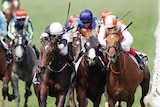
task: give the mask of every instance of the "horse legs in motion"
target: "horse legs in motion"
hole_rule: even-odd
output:
[[[75,101],[74,98],[74,92],[75,86],[71,86],[68,91],[67,95],[66,96],[66,107],[76,107]],[[70,104],[71,102],[71,106]]]
[[[145,107],[145,105],[143,101],[144,98],[147,94],[149,89],[150,75],[148,65],[146,65],[145,69],[143,71],[143,79],[141,83],[140,84],[142,91],[142,95],[140,101],[141,106],[144,107]]]
[[[16,95],[16,100],[15,98],[16,103],[16,107],[19,107],[20,100],[19,87],[18,83],[20,82],[18,82],[19,80],[18,74],[17,76],[15,73],[12,73],[12,79],[11,77],[12,84],[11,84],[13,88],[13,95]],[[26,81],[25,84],[25,92],[24,96],[25,98],[24,107],[28,107],[27,103],[28,99],[28,98],[32,93],[30,88],[32,83],[32,81]]]

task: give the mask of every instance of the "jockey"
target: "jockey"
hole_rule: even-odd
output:
[[[75,22],[75,20],[80,16],[77,14],[72,14],[74,15],[70,16],[69,20],[67,21],[64,27],[67,32],[68,30],[69,31],[68,34],[69,33],[69,38],[70,36],[68,43],[68,50],[73,60],[73,55],[72,44],[73,38],[76,36],[70,35],[70,33],[71,32],[69,30],[72,29],[73,26],[72,26]]]
[[[93,35],[94,36],[97,38],[99,29],[98,24],[97,17],[93,16],[91,11],[86,9],[82,11],[81,10],[80,16],[77,18],[72,26],[74,27],[73,30],[71,30],[70,34],[73,35],[74,35],[74,33],[78,32],[83,35],[81,37],[82,45],[82,49],[78,57],[75,62],[77,62],[80,57],[82,56],[85,51],[84,45],[89,37]]]
[[[49,40],[49,37],[54,35],[57,36],[58,36],[58,49],[60,50],[60,54],[66,57],[66,59],[71,66],[73,71],[75,71],[74,68],[74,66],[72,62],[72,56],[71,58],[69,51],[68,53],[68,48],[67,44],[69,40],[69,34],[67,33],[66,32],[63,27],[59,22],[54,22],[50,25],[48,25],[45,29],[45,30],[41,35],[40,39],[41,43],[42,43],[47,40]]]
[[[33,48],[34,49],[38,59],[39,57],[39,52],[37,48],[35,46],[31,40],[33,39],[33,27],[31,19],[27,15],[26,11],[22,9],[18,9],[17,11],[16,9],[15,15],[11,20],[8,27],[8,35],[11,40],[13,40],[15,38],[16,34],[21,32],[26,34],[26,36],[29,41],[29,43]]]
[[[65,25],[65,29],[70,29],[72,24],[74,23],[74,21],[80,16],[77,14],[72,14],[74,15],[70,16],[69,20],[67,21]]]
[[[7,40],[6,42],[4,38],[7,36],[7,24],[5,16],[2,12],[1,10],[0,12],[0,40],[2,44],[5,51],[6,51],[7,63],[11,63],[12,55],[12,54],[7,43]]]
[[[98,22],[99,23],[99,27],[102,25],[104,20],[106,16],[111,15],[112,15],[112,12],[107,10],[105,10],[101,15],[101,17]]]
[[[58,48],[60,51],[60,55],[61,53],[64,57],[65,55],[68,62],[72,62],[72,60],[68,52],[68,48],[67,45],[69,38],[69,37],[68,33],[65,33],[65,31],[62,25],[58,22],[53,22],[53,23],[45,28],[45,30],[42,34],[40,38],[41,43],[45,40],[49,38],[50,36],[54,35],[58,36],[59,40],[58,43],[59,41]]]
[[[11,6],[14,5],[12,6],[18,8],[19,8],[19,0],[2,0],[1,7],[2,7],[2,11],[5,13],[9,13],[10,11]],[[16,10],[13,10],[13,14],[15,11]],[[13,4],[12,3],[13,1]]]
[[[104,21],[102,25],[101,26],[100,31],[98,36],[98,40],[101,45],[102,46],[106,46],[106,44],[104,39],[105,33],[105,31],[106,27],[109,31],[115,29],[116,29],[120,27],[121,29],[122,34],[121,35],[121,44],[123,51],[128,53],[134,56],[139,64],[140,69],[143,70],[144,70],[145,66],[145,62],[144,62],[143,58],[147,58],[145,59],[148,60],[148,58],[143,52],[143,57],[140,57],[139,53],[141,52],[137,52],[135,49],[131,48],[131,44],[133,43],[133,38],[129,31],[127,30],[129,29],[125,29],[126,27],[126,26],[123,22],[123,21],[116,18],[116,16],[112,15],[108,15],[110,16],[106,16]]]

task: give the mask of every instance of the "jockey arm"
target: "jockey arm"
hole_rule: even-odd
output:
[[[1,11],[0,13],[0,20],[1,18],[0,25],[0,35],[4,36],[3,37],[7,36],[7,24],[6,19],[3,13]]]
[[[98,38],[98,34],[99,28],[98,20],[95,20],[95,27],[93,24],[93,32],[92,30],[93,36],[94,34],[96,38]]]
[[[68,33],[64,33],[66,34],[63,34],[59,44],[58,47],[61,51],[65,46],[66,48],[67,44],[69,37]]]
[[[27,32],[28,30],[27,34],[27,38],[31,40],[32,38],[33,40],[33,31],[34,31],[31,19],[28,19],[27,24],[27,29],[28,27]]]
[[[123,31],[123,29],[127,28],[126,27],[123,23],[121,26],[121,28],[123,39],[121,41],[121,45],[124,52],[128,52],[130,49],[131,45],[133,42],[133,38],[129,31],[127,30],[129,29],[127,29]]]
[[[11,40],[14,40],[15,38],[15,33],[16,31],[15,26],[15,22],[12,20],[11,20],[8,27],[8,35]]]
[[[106,47],[105,34],[105,29],[103,23],[100,28],[100,30],[98,36],[98,40],[101,46],[105,46]]]

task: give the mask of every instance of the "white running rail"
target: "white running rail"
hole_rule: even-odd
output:
[[[155,41],[156,45],[155,43],[155,57],[154,61],[153,74],[151,84],[151,89],[150,93],[146,96],[145,95],[144,101],[145,105],[151,107],[160,107],[160,0],[159,0],[158,9],[158,23],[155,33],[154,32]]]

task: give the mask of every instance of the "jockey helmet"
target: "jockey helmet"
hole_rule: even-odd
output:
[[[80,19],[82,22],[83,24],[83,22],[87,23],[88,21],[88,23],[92,22],[92,16],[93,16],[91,11],[86,9],[87,10],[83,10],[80,14]]]
[[[16,9],[15,15],[16,19],[24,19],[28,16],[27,15],[26,11],[22,9],[18,9],[17,11]]]
[[[116,27],[117,23],[117,20],[115,16],[113,15],[108,15],[110,16],[106,16],[104,20],[104,23],[107,28],[111,28]]]
[[[106,16],[111,15],[112,15],[112,12],[111,12],[107,10],[103,12],[101,16],[102,19],[105,19]]]
[[[50,26],[49,30],[51,35],[60,35],[64,33],[64,30],[62,25],[58,22],[53,22]]]
[[[77,14],[72,14],[74,15],[70,16],[69,21],[71,25],[75,20],[76,19],[80,16]]]

